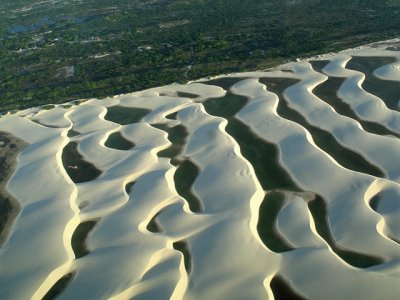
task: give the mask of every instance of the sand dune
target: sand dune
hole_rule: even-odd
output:
[[[400,88],[400,52],[388,50],[388,42],[290,63],[270,70],[227,75],[182,85],[176,84],[100,100],[92,99],[48,109],[34,108],[0,117],[0,131],[26,143],[24,149],[12,149],[16,167],[2,190],[19,204],[14,217],[8,220],[0,250],[0,299],[78,299],[279,299],[283,297],[308,299],[395,299],[399,293],[400,267],[400,111],[395,95]]]

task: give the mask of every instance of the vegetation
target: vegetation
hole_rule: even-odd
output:
[[[357,45],[398,36],[400,29],[400,0],[264,0],[145,0],[15,0],[0,2],[0,112],[51,103],[60,103],[79,98],[102,97],[177,82],[181,82],[206,76],[246,70],[263,69],[294,58],[341,49]]]

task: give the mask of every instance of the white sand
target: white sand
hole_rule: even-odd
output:
[[[29,143],[18,157],[15,171],[6,188],[20,204],[21,210],[13,224],[9,238],[0,249],[0,299],[41,299],[61,277],[72,272],[74,276],[60,295],[60,299],[238,299],[274,299],[271,279],[278,274],[287,280],[298,293],[310,299],[395,299],[400,291],[400,217],[400,139],[373,134],[364,130],[357,121],[339,114],[330,106],[313,94],[313,89],[331,76],[346,78],[344,83],[337,92],[342,101],[347,102],[361,119],[376,122],[400,134],[400,112],[388,109],[382,100],[362,89],[363,74],[344,68],[351,56],[394,56],[398,62],[377,69],[373,74],[385,80],[399,81],[398,65],[400,53],[371,47],[364,47],[321,57],[330,60],[323,74],[315,72],[307,61],[292,63],[268,71],[234,74],[230,77],[250,77],[235,84],[229,92],[247,97],[249,102],[235,116],[258,137],[276,145],[279,155],[279,163],[301,189],[310,193],[282,191],[286,200],[277,217],[275,230],[294,250],[278,254],[265,246],[257,230],[260,206],[265,194],[253,166],[244,156],[237,141],[226,130],[229,120],[207,114],[203,103],[208,99],[222,97],[228,92],[219,87],[206,85],[204,81],[182,85],[177,84],[100,100],[92,99],[68,109],[59,106],[50,110],[30,109],[0,118],[0,128]],[[316,145],[311,134],[299,124],[281,117],[277,112],[279,98],[257,80],[261,77],[299,79],[298,83],[285,90],[284,99],[312,125],[331,133],[339,144],[359,154],[367,161],[381,169],[388,178],[379,178],[344,168],[331,156]],[[189,159],[199,170],[190,191],[201,201],[202,212],[192,212],[188,203],[177,191],[174,177],[177,167],[172,165],[169,158],[156,156],[158,152],[171,146],[167,133],[152,126],[161,123],[170,126],[183,125],[189,134],[178,160]],[[336,246],[357,253],[382,258],[382,263],[370,268],[355,268],[336,253],[322,236],[307,204],[316,193],[326,201],[328,223]],[[80,155],[103,173],[89,182],[73,183],[62,164],[62,150],[70,142],[77,142]],[[139,123],[120,125],[105,119],[108,107],[116,106],[151,110]],[[85,244],[89,253],[77,259],[71,244],[71,238],[79,224],[87,221],[97,221]],[[104,146],[108,138],[115,131],[136,145],[131,150],[117,150]],[[184,255],[173,247],[175,242],[186,242],[191,262],[191,273],[186,272]],[[155,217],[160,230],[157,234],[148,230],[148,224]],[[381,196],[375,212],[369,202],[376,194]],[[66,136],[71,128],[80,135],[72,137]],[[165,118],[176,111],[176,120]],[[128,194],[125,186],[135,182]],[[178,93],[193,94],[182,97]]]

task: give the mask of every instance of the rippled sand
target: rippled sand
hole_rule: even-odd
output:
[[[171,85],[100,100],[90,99],[68,106],[59,105],[49,110],[34,108],[0,117],[0,132],[22,145],[1,153],[7,158],[7,184],[3,183],[2,214],[15,214],[4,222],[0,252],[0,299],[49,299],[57,296],[61,299],[293,299],[395,299],[400,292],[400,77],[400,52],[396,50],[397,40],[298,61],[264,71],[235,74],[179,85]]]

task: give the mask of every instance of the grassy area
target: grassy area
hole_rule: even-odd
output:
[[[263,69],[297,57],[302,57],[398,36],[400,31],[400,1],[322,0],[259,1],[219,0],[150,0],[144,1],[116,0],[77,0],[61,1],[17,0],[0,2],[0,111],[23,108],[51,103],[60,103],[78,98],[101,97],[177,82],[181,82],[206,76],[246,70]]]

